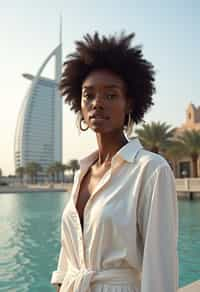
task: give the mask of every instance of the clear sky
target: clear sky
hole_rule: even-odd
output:
[[[153,1],[135,0],[103,0],[99,1],[93,0],[63,0],[14,0],[0,0],[0,84],[0,167],[5,175],[14,173],[14,155],[13,150],[15,127],[20,106],[30,82],[22,77],[23,72],[35,74],[46,57],[58,43],[59,37],[59,14],[62,13],[63,19],[63,56],[72,52],[74,48],[74,41],[80,39],[84,33],[98,31],[105,34],[117,33],[123,30],[136,33],[135,44],[143,44],[144,56],[154,64],[157,72],[156,79],[157,92],[154,97],[155,104],[145,117],[146,121],[165,121],[174,126],[178,126],[184,122],[186,108],[190,102],[200,106],[200,76],[199,72],[200,64],[200,1],[196,0],[187,1],[183,0]],[[79,136],[75,126],[75,117],[66,104],[63,110],[64,114],[63,123],[64,123],[63,162],[65,163],[72,158],[79,158],[96,146],[94,134],[84,133]],[[50,65],[46,70],[46,75],[51,77],[52,69]]]

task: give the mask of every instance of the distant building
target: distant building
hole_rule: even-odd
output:
[[[61,76],[62,56],[62,45],[60,39],[60,44],[51,52],[37,72],[36,76],[29,74],[22,74],[25,78],[31,81],[30,86],[24,99],[19,114],[15,134],[14,149],[15,169],[21,166],[25,166],[29,162],[33,161],[39,163],[45,171],[48,165],[56,161],[62,162],[62,100],[59,94],[58,85]],[[42,72],[48,63],[53,58],[55,58],[55,68],[54,79],[41,77]]]
[[[195,130],[200,131],[200,106],[198,107],[197,108],[194,104],[190,103],[188,106],[188,108],[186,110],[186,116],[185,121],[180,127],[176,129],[176,133],[178,136],[182,132],[186,130]],[[177,167],[175,173],[176,176],[179,177],[191,177],[193,176],[192,169],[192,161],[190,157],[184,157],[178,161]],[[198,166],[198,174],[200,177],[200,159],[199,157]]]
[[[178,128],[179,133],[180,132],[186,130],[200,130],[200,105],[199,107],[195,107],[195,105],[191,103],[190,103],[186,111],[186,115],[185,124],[184,122],[180,128]]]

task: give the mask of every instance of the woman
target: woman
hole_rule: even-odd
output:
[[[154,70],[152,64],[145,60],[139,46],[132,47],[131,42],[135,34],[106,37],[100,37],[97,33],[93,36],[86,35],[82,41],[77,42],[76,52],[68,57],[65,63],[60,87],[63,96],[67,96],[65,100],[78,115],[80,119],[80,128],[83,132],[89,128],[95,132],[98,146],[97,150],[80,161],[80,170],[75,177],[74,184],[70,199],[63,212],[61,228],[61,248],[57,270],[53,273],[51,283],[58,287],[56,291],[65,292],[108,292],[177,292],[178,279],[177,243],[178,223],[178,215],[174,178],[167,162],[160,156],[144,149],[137,138],[129,140],[124,132],[131,129],[132,124],[140,122],[144,114],[153,103],[152,98],[154,91]]]

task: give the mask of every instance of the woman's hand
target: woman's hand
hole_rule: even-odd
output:
[[[61,286],[63,284],[54,284],[55,288],[56,288],[56,292],[60,292]]]

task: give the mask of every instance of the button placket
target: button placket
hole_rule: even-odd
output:
[[[84,256],[86,267],[88,263],[88,244],[87,246],[88,242],[87,234],[88,220],[88,212],[87,214],[88,204],[89,200],[91,200],[90,197],[85,207],[83,217],[84,218],[83,221],[83,235],[84,239],[83,246],[84,252]]]
[[[78,240],[78,250],[80,259],[80,263],[82,267],[85,267],[84,254],[84,248],[83,250],[84,243],[83,234],[82,232],[80,219],[77,210],[76,213],[76,218],[77,224]]]
[[[88,239],[87,235],[88,229],[88,209],[90,205],[92,198],[93,197],[90,197],[87,202],[84,209],[83,216],[83,240],[84,238],[83,242],[82,247],[83,245],[83,251],[85,263],[85,266],[89,265],[88,264]]]
[[[86,268],[88,261],[88,256],[89,254],[88,249],[86,245],[87,240],[87,236],[88,218],[88,214],[87,208],[88,210],[88,205],[90,205],[90,201],[92,200],[94,195],[95,195],[96,191],[94,192],[88,200],[84,208],[83,215],[83,232],[82,230],[81,223],[78,212],[76,208],[76,204],[78,195],[79,193],[81,181],[85,173],[83,173],[79,176],[76,188],[74,194],[73,203],[75,216],[76,216],[77,227],[78,235],[78,245],[79,249],[80,263],[82,267]]]

